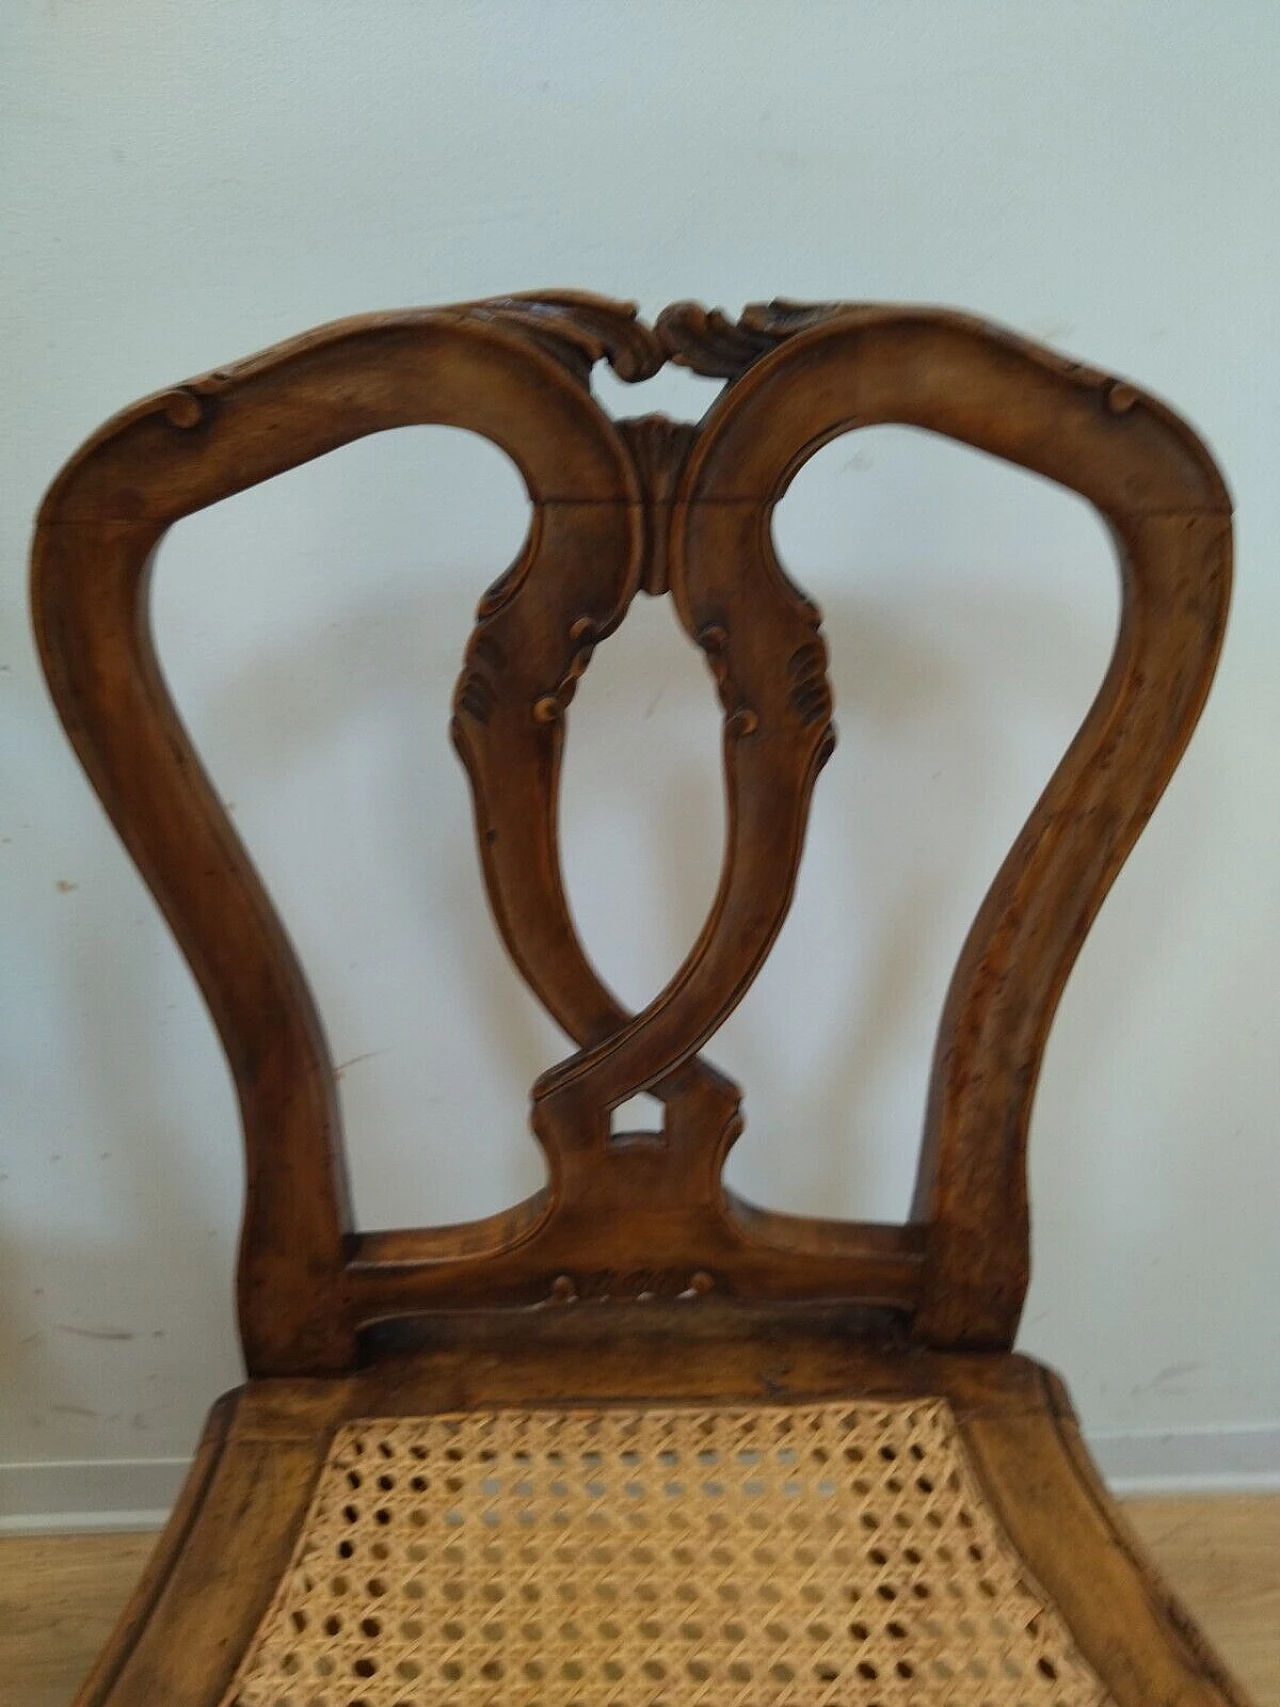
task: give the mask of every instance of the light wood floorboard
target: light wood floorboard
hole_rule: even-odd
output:
[[[1280,1495],[1150,1499],[1126,1501],[1125,1512],[1172,1588],[1189,1609],[1257,1707],[1280,1707]]]

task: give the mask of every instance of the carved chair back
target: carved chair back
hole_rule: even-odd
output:
[[[845,304],[753,307],[738,322],[679,303],[648,328],[629,306],[571,292],[342,321],[137,404],[92,438],[50,489],[36,535],[34,601],[39,643],[55,700],[87,771],[170,923],[210,1006],[237,1084],[248,1166],[239,1278],[240,1329],[251,1374],[345,1371],[368,1324],[437,1310],[562,1304],[593,1297],[851,1302],[892,1317],[913,1340],[943,1348],[1008,1348],[1028,1282],[1027,1128],[1048,1026],[1088,926],[1180,757],[1209,687],[1225,620],[1230,580],[1229,498],[1212,460],[1183,420],[1138,390],[974,319],[948,312]],[[512,1210],[464,1227],[361,1233],[352,1226],[332,1065],[314,1005],[287,938],[171,704],[153,649],[147,613],[149,563],[166,530],[180,518],[366,434],[424,422],[466,428],[487,436],[517,463],[534,507],[519,560],[483,597],[455,697],[452,733],[470,779],[482,872],[497,925],[521,976],[579,1048],[535,1083],[532,1123],[549,1165],[547,1188]],[[1092,501],[1115,538],[1124,594],[1114,658],[1093,706],[986,895],[954,972],[938,1036],[912,1220],[902,1227],[774,1214],[736,1200],[721,1179],[739,1125],[739,1089],[700,1054],[751,984],[787,915],[815,779],[835,742],[820,613],[779,567],[771,542],[771,512],[804,461],[841,432],[882,422],[922,427],[1044,475]],[[722,706],[728,828],[719,888],[704,927],[675,976],[641,1013],[628,1013],[596,975],[566,905],[557,844],[557,795],[568,704],[592,654],[641,594],[671,597],[682,628],[704,653]],[[728,382],[700,423],[609,419],[590,393],[590,367],[600,359],[634,382],[671,360]],[[611,1135],[611,1112],[642,1091],[665,1105],[661,1134]]]

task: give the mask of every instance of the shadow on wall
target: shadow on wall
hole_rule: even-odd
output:
[[[81,906],[71,927],[46,940],[42,965],[55,1005],[48,1017],[65,1040],[57,1087],[30,1100],[42,1117],[31,1129],[24,1205],[5,1215],[0,1237],[0,1295],[7,1301],[0,1322],[8,1452],[15,1458],[76,1462],[100,1457],[104,1425],[127,1444],[118,1457],[169,1457],[189,1451],[198,1405],[241,1378],[228,1286],[243,1171],[231,1131],[220,1157],[212,1157],[201,1126],[206,1111],[230,1109],[221,1059],[202,1054],[192,1063],[174,1058],[171,1022],[184,978],[168,956],[148,958],[122,950],[138,921],[127,909],[105,906]]]

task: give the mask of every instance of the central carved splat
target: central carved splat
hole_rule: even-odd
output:
[[[615,507],[629,525],[605,553],[594,538],[589,557],[571,528],[554,551],[544,548],[545,517],[536,517],[525,556],[483,601],[456,696],[453,732],[472,783],[486,884],[507,947],[534,991],[581,1048],[535,1086],[533,1123],[550,1159],[555,1201],[539,1237],[571,1255],[575,1228],[651,1220],[634,1247],[635,1275],[662,1275],[662,1291],[699,1293],[713,1284],[704,1253],[736,1237],[719,1185],[725,1154],[741,1129],[740,1090],[695,1053],[747,990],[773,943],[794,887],[813,779],[835,742],[819,612],[789,582],[771,556],[765,504],[718,491],[703,450],[717,439],[715,407],[700,425],[655,415],[601,424],[623,451],[628,491]],[[624,1010],[596,974],[567,910],[556,833],[558,788],[567,708],[598,641],[616,628],[638,591],[672,594],[681,624],[705,655],[723,707],[731,828],[718,896],[704,930],[667,988],[637,1016]],[[625,378],[647,378],[666,358],[728,378],[817,316],[817,311],[753,311],[739,327],[687,305],[668,311],[653,329],[598,301],[512,299],[483,307],[485,317],[517,324],[586,384],[591,361],[605,355]],[[726,560],[689,530],[690,508],[720,503],[739,508],[755,536],[755,552]],[[609,1144],[610,1112],[641,1091],[665,1104],[664,1131],[640,1144]],[[602,1280],[561,1274],[552,1295],[608,1290]]]

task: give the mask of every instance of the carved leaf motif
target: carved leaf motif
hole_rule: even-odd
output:
[[[461,305],[459,312],[471,318],[513,325],[549,350],[585,382],[594,363],[605,359],[622,380],[635,383],[655,375],[667,358],[653,328],[639,318],[637,305],[584,292],[543,291],[491,298]]]
[[[752,364],[788,338],[819,323],[851,311],[856,304],[835,302],[804,304],[776,298],[768,303],[748,304],[735,322],[719,309],[708,310],[694,301],[677,302],[663,311],[656,324],[656,335],[668,359],[703,376],[733,380],[745,372]]]
[[[621,419],[616,422],[617,430],[628,446],[640,480],[642,493],[648,502],[670,503],[687,455],[698,433],[697,425],[676,421],[660,413]]]
[[[660,413],[617,421],[617,429],[631,453],[646,508],[648,544],[642,584],[645,592],[657,597],[668,591],[670,507],[685,463],[699,430],[691,423],[677,422]]]

